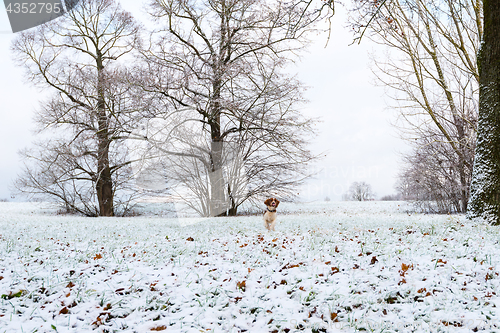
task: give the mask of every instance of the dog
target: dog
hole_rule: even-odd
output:
[[[275,231],[275,227],[277,215],[276,211],[278,206],[280,202],[278,199],[274,198],[270,198],[266,200],[265,199],[264,203],[267,207],[263,217],[264,221],[264,225],[269,232],[270,230]]]

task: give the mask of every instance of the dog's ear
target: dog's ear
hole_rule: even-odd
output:
[[[275,199],[276,203],[276,206],[277,208],[280,202],[278,199]]]
[[[265,200],[264,203],[266,206],[269,206],[272,200],[270,197],[269,199]]]

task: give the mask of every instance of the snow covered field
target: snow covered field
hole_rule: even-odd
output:
[[[261,215],[195,220],[182,220],[154,215],[126,218],[88,218],[58,215],[39,204],[15,203],[0,203],[0,332],[147,332],[156,331],[177,332],[392,332],[500,332],[499,271],[500,228],[466,221],[460,216],[407,214],[405,203],[383,202],[328,202],[296,205],[282,203],[279,208],[277,231],[269,233],[264,229]]]

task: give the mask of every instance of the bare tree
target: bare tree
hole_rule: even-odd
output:
[[[408,139],[414,147],[412,155],[405,158],[406,163],[418,163],[408,168],[421,170],[417,178],[427,177],[426,182],[430,184],[435,180],[437,170],[448,177],[454,177],[453,181],[441,183],[446,185],[455,184],[445,192],[453,191],[453,195],[442,196],[439,191],[436,193],[428,192],[428,197],[445,199],[441,204],[445,206],[455,206],[458,199],[459,206],[456,211],[465,212],[468,200],[475,142],[475,136],[479,74],[476,62],[476,55],[482,35],[482,0],[389,0],[383,1],[359,0],[353,16],[354,25],[360,35],[367,30],[369,38],[388,47],[393,56],[387,61],[376,61],[376,74],[380,83],[390,89],[395,102],[394,107],[400,111],[400,120],[397,124],[404,137]],[[422,155],[431,152],[443,154],[438,157]],[[420,187],[421,190],[432,191],[438,187]],[[453,165],[453,172],[449,174],[449,165]]]
[[[26,69],[28,80],[39,87],[53,91],[53,97],[41,106],[36,120],[40,130],[48,138],[22,154],[27,159],[24,171],[16,183],[19,190],[30,195],[49,197],[61,203],[69,210],[92,216],[114,216],[116,205],[129,202],[125,197],[130,198],[135,193],[129,185],[131,178],[130,162],[124,141],[135,125],[134,112],[136,107],[130,94],[130,86],[123,79],[127,72],[119,64],[119,60],[133,50],[138,40],[138,27],[129,13],[124,11],[112,0],[82,0],[73,10],[62,17],[32,30],[21,33],[13,42],[12,49],[21,66]],[[127,211],[126,203],[119,211]]]
[[[363,201],[372,200],[376,197],[372,190],[371,185],[365,182],[353,182],[349,188],[349,190],[343,196],[344,200],[359,201]]]
[[[283,68],[307,44],[306,33],[313,30],[313,22],[317,19],[322,7],[330,2],[319,3],[317,10],[305,11],[311,2],[286,3],[278,1],[233,0],[193,1],[175,0],[161,1],[150,1],[150,14],[161,27],[152,33],[150,47],[142,52],[147,64],[138,70],[141,88],[157,97],[158,106],[154,115],[167,123],[161,131],[152,131],[140,135],[167,157],[170,180],[185,185],[198,201],[198,210],[203,215],[233,215],[242,203],[255,197],[271,194],[293,198],[297,186],[301,184],[306,175],[306,165],[314,158],[306,147],[306,137],[312,135],[313,120],[302,117],[298,108],[304,101],[301,84],[294,78],[284,73]],[[153,74],[143,78],[141,72]],[[192,203],[191,196],[186,202]]]
[[[413,202],[417,208],[425,212],[440,213],[453,213],[462,212],[463,207],[462,203],[459,165],[456,155],[449,145],[429,138],[427,144],[424,144],[410,153],[403,156],[404,165],[399,176],[400,193],[402,193],[405,200]],[[470,174],[467,174],[467,181],[470,182]],[[419,140],[422,144],[423,139]]]

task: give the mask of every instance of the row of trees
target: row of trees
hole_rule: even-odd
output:
[[[470,192],[478,113],[479,73],[476,56],[483,37],[483,12],[481,0],[392,0],[383,1],[364,0],[356,1],[357,7],[352,13],[352,23],[359,33],[365,33],[367,22],[371,20],[366,35],[375,42],[386,46],[390,51],[387,59],[376,59],[374,72],[380,84],[387,87],[394,103],[390,106],[400,113],[396,124],[402,135],[412,146],[411,152],[403,156],[404,166],[399,177],[398,190],[404,197],[414,200],[426,210],[434,212],[466,212]]]
[[[186,0],[150,1],[149,13],[159,28],[143,33],[131,16],[110,0],[84,0],[69,14],[34,31],[20,34],[12,47],[31,82],[55,92],[54,97],[41,106],[37,120],[41,132],[52,134],[24,154],[28,162],[16,185],[22,192],[56,198],[69,210],[89,215],[114,215],[118,206],[122,213],[127,211],[131,199],[139,195],[134,180],[168,176],[183,187],[177,195],[188,193],[198,199],[197,210],[206,215],[233,214],[241,203],[276,189],[276,193],[287,197],[304,178],[306,163],[314,158],[305,147],[304,136],[310,132],[309,122],[301,117],[297,107],[303,102],[300,84],[281,70],[287,61],[307,44],[305,37],[313,28],[313,23],[333,6],[333,1],[308,1],[208,0],[200,2]],[[438,202],[437,211],[469,211],[469,217],[482,217],[496,224],[500,223],[500,162],[498,148],[500,125],[496,115],[500,104],[498,90],[498,38],[500,24],[497,6],[485,0],[354,0],[353,24],[361,37],[367,31],[370,38],[389,47],[397,57],[378,63],[380,82],[391,88],[397,107],[401,110],[402,132],[414,142],[414,152],[406,156],[407,167],[402,174],[402,183],[425,200]]]
[[[136,197],[153,192],[157,194],[166,193],[184,202],[203,216],[234,215],[241,204],[272,194],[290,198],[307,176],[307,164],[315,158],[307,148],[306,138],[312,135],[313,121],[302,116],[298,109],[304,102],[302,84],[282,70],[308,43],[307,36],[318,19],[331,14],[332,2],[297,1],[293,2],[255,0],[151,0],[147,10],[156,28],[147,31],[113,0],[82,0],[71,12],[36,29],[20,33],[11,46],[19,65],[25,68],[28,81],[54,94],[39,107],[36,121],[42,139],[22,154],[26,162],[23,172],[16,182],[16,189],[33,197],[50,198],[62,204],[68,212],[76,212],[89,216],[126,215]]]
[[[396,51],[400,58],[379,66],[380,81],[394,92],[396,104],[400,109],[404,133],[409,133],[414,143],[414,151],[405,157],[406,167],[401,175],[400,187],[406,191],[410,190],[419,202],[434,202],[433,206],[425,209],[443,212],[467,212],[468,218],[479,218],[496,225],[500,225],[500,121],[498,117],[500,110],[500,65],[498,61],[500,54],[500,9],[496,1],[479,0],[354,0],[358,6],[354,13],[354,26],[359,30],[359,39],[369,30],[373,39]]]

